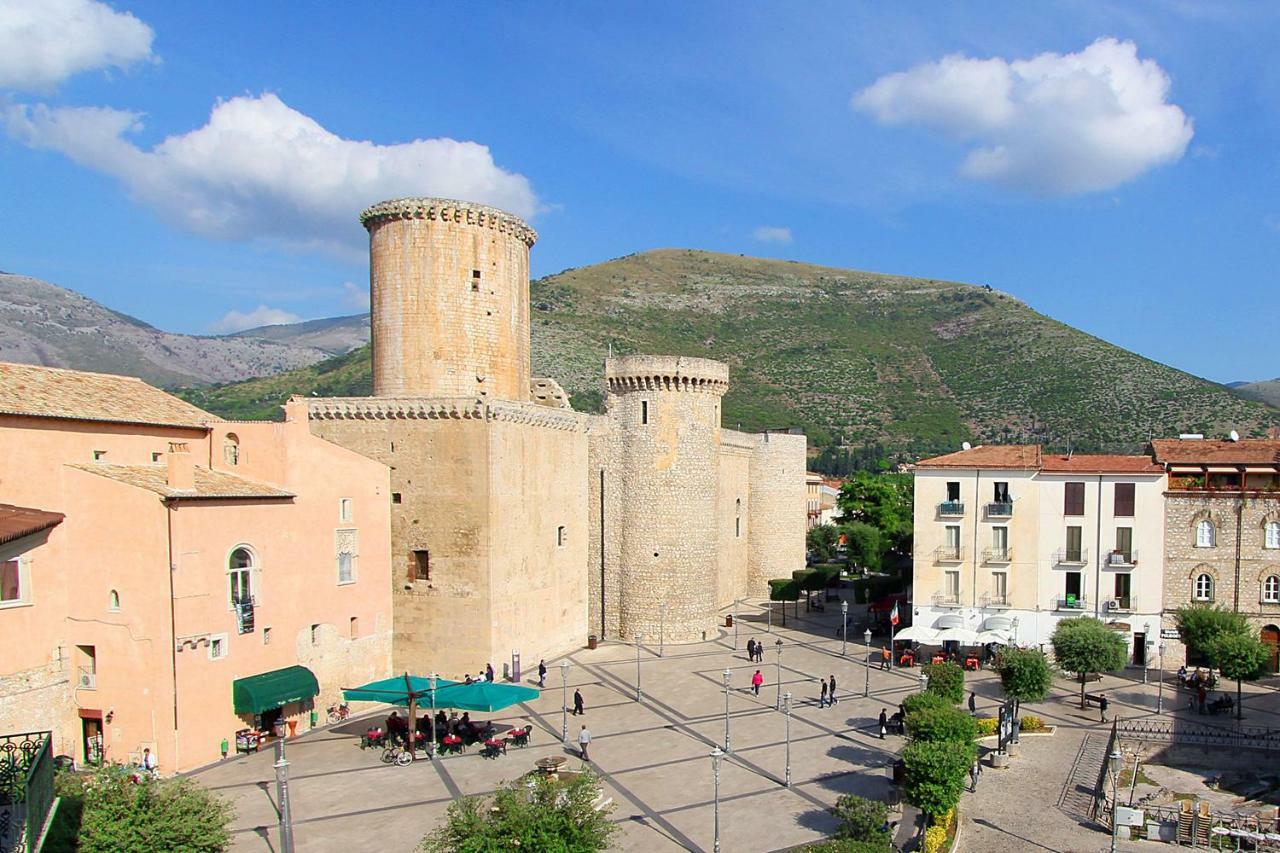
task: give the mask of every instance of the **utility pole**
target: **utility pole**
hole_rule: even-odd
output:
[[[730,669],[726,668],[723,672],[723,679],[725,695],[725,718],[724,741],[724,753],[731,753],[730,736],[730,681],[732,673]]]
[[[777,691],[776,710],[781,710],[782,704],[782,692],[781,669],[780,665],[783,643],[781,639],[775,641],[775,646],[777,653]]]
[[[562,659],[559,665],[562,673],[562,741],[566,746],[569,744],[567,722],[567,674],[571,665],[567,659]]]
[[[641,645],[643,641],[643,635],[638,634],[635,636],[636,656],[636,702],[642,701],[643,697],[641,687]]]
[[[294,842],[288,786],[288,764],[285,754],[285,739],[286,728],[284,722],[278,722],[275,729],[277,736],[277,760],[274,766],[277,785],[277,797],[279,805],[279,829],[281,853],[294,853]]]
[[[784,783],[786,787],[790,788],[792,784],[791,761],[791,753],[790,748],[791,744],[790,733],[790,729],[792,706],[792,694],[788,692],[784,694],[785,721],[785,772]]]

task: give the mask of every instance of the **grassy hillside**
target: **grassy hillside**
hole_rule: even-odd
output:
[[[1263,402],[1280,409],[1280,378],[1270,380],[1238,384],[1232,387],[1233,392],[1242,397]]]
[[[1280,414],[1263,404],[1240,399],[1222,387],[1135,355],[1041,315],[1009,295],[982,287],[687,250],[659,250],[560,273],[532,283],[534,375],[558,377],[580,410],[599,407],[601,363],[611,345],[616,354],[639,352],[697,355],[729,362],[732,386],[724,405],[726,422],[750,429],[801,425],[815,445],[881,443],[888,449],[916,452],[955,448],[961,440],[1034,440],[1086,449],[1132,447],[1155,435],[1184,431],[1262,433]],[[196,404],[231,417],[273,417],[287,394],[367,394],[371,386],[366,347],[332,361],[273,377],[185,393]]]

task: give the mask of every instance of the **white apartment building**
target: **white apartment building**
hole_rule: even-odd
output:
[[[976,632],[995,630],[1021,645],[1046,645],[1059,619],[1088,614],[1108,622],[1129,639],[1132,664],[1143,667],[1158,642],[1163,585],[1165,472],[1149,456],[1045,455],[1037,445],[981,446],[921,461],[915,468],[913,624],[936,629],[961,628]]]

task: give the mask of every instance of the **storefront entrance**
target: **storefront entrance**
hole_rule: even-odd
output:
[[[87,765],[96,766],[101,765],[103,758],[103,729],[102,718],[98,717],[82,717],[82,745],[84,760]]]
[[[1263,644],[1267,646],[1269,654],[1266,664],[1266,671],[1272,674],[1280,673],[1280,628],[1274,625],[1267,625],[1261,631],[1260,638]]]

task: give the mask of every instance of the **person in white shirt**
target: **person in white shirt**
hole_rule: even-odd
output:
[[[140,764],[141,768],[145,771],[154,775],[157,771],[158,767],[158,763],[156,758],[149,748],[144,748],[144,750]]]
[[[589,761],[588,753],[588,749],[591,739],[590,733],[585,725],[583,725],[578,736],[578,741],[580,748],[580,754],[583,761]]]

